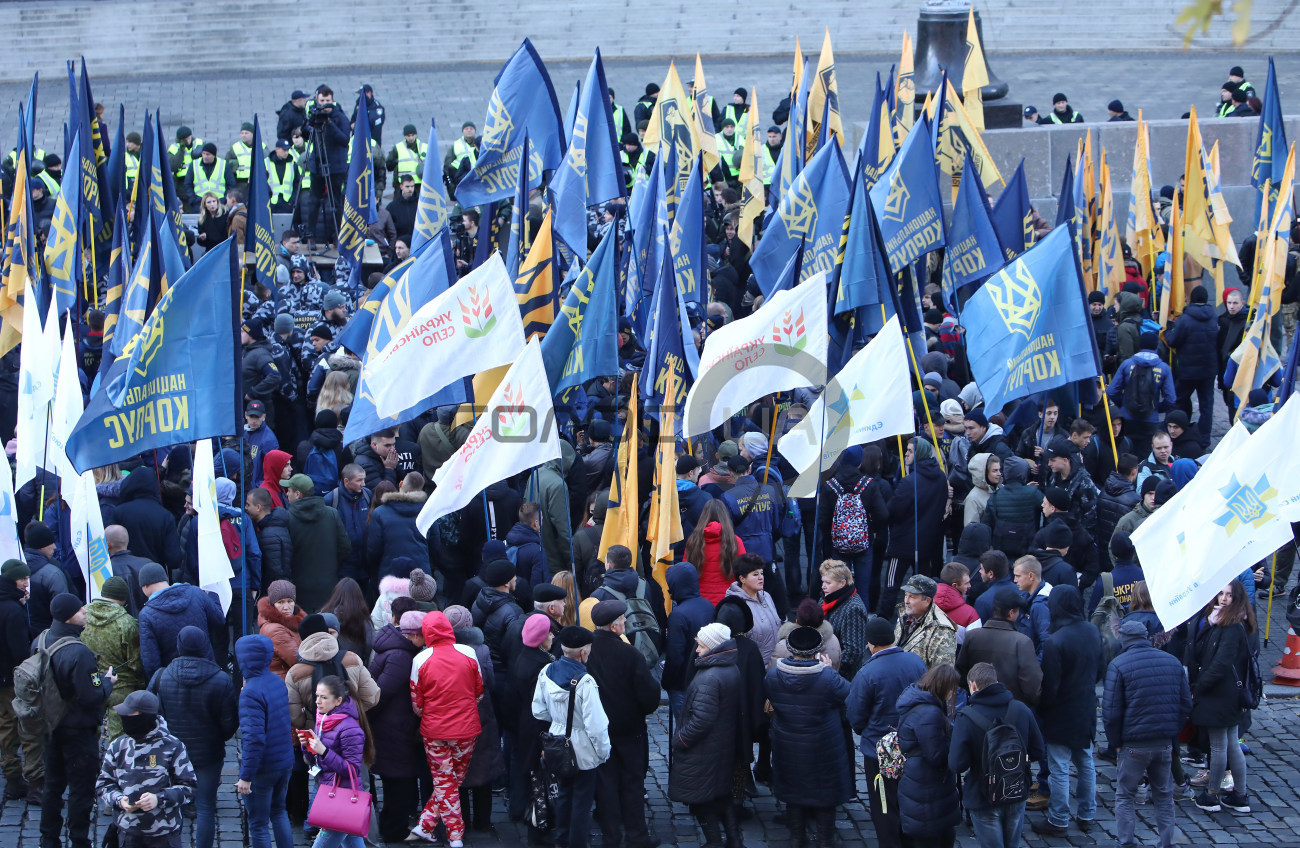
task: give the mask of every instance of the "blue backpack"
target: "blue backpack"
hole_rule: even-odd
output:
[[[331,491],[337,488],[339,484],[339,471],[336,452],[329,450],[325,450],[313,444],[307,456],[304,473],[313,481],[315,492],[323,494]]]

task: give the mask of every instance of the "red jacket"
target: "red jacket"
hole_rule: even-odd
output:
[[[484,692],[483,679],[474,655],[462,652],[455,643],[453,628],[444,613],[433,611],[423,617],[422,628],[427,648],[414,662],[419,663],[411,689],[413,709],[420,718],[420,734],[427,740],[472,740],[480,734],[481,726],[477,702]]]
[[[975,610],[953,586],[945,583],[938,583],[934,601],[958,628],[964,628],[975,622],[980,622],[979,615]]]
[[[710,522],[704,529],[705,538],[703,567],[698,567],[700,595],[716,606],[726,594],[728,588],[733,581],[722,574],[720,564],[720,536],[721,526],[719,522]],[[735,537],[737,546],[737,555],[745,553],[745,547],[739,537]]]

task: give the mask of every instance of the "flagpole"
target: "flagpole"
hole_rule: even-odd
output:
[[[1269,594],[1266,617],[1266,626],[1264,640],[1264,647],[1268,647],[1269,635],[1271,628],[1271,613],[1275,592],[1277,557],[1277,552],[1272,553],[1272,563],[1270,581]]]
[[[896,434],[896,438],[898,443],[898,454],[900,465],[900,480],[906,476],[906,470],[904,458],[905,451],[900,434]],[[888,319],[883,301],[880,305],[882,320],[882,325],[888,322]],[[905,330],[904,337],[907,337]]]
[[[98,284],[94,219],[92,217],[89,229],[90,235],[91,260],[92,276],[89,287],[85,286],[84,273],[84,262],[83,265],[83,289],[88,297],[93,296],[89,308],[98,308]]]
[[[929,433],[941,468],[946,474],[946,468],[941,456],[942,452],[939,445],[932,419],[918,362],[915,355],[910,335],[905,332],[904,335],[906,339],[910,358],[915,372],[917,384],[921,394],[922,405],[924,409]]]
[[[241,528],[240,560],[242,585],[241,598],[241,637],[248,634],[248,575],[246,557],[246,545],[242,541],[243,526],[241,521]],[[245,431],[241,430],[240,441],[240,487],[241,511],[244,504],[245,473],[243,467],[243,459],[246,449],[246,438]],[[228,653],[233,651],[233,646],[228,646]],[[242,309],[242,296],[241,305],[235,308]]]
[[[1116,468],[1118,470],[1118,454],[1110,408],[1110,401],[1108,397],[1104,380],[1104,375],[1099,373],[1098,378],[1100,382],[1101,390],[1101,399],[1105,412],[1108,429],[1108,433]]]
[[[763,478],[763,486],[768,485],[771,460],[775,441],[777,412],[776,411],[775,395],[773,395],[773,401],[772,418]]]

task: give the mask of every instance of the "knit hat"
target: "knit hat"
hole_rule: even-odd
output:
[[[327,311],[346,306],[346,300],[342,294],[337,291],[329,291],[323,296],[322,303],[322,310]]]
[[[1148,331],[1140,334],[1139,339],[1139,346],[1141,350],[1146,350],[1153,351],[1157,349],[1159,342],[1159,337],[1156,332]]]
[[[1113,560],[1128,560],[1134,558],[1136,553],[1135,548],[1128,534],[1121,531],[1113,534],[1109,544],[1110,552]]]
[[[133,131],[126,134],[125,141],[138,145],[142,145],[142,136],[137,132]]]
[[[463,630],[474,626],[473,621],[472,614],[469,609],[461,605],[453,605],[446,608],[443,612],[454,630]]]
[[[1089,293],[1088,298],[1088,303],[1099,303],[1104,304],[1106,299],[1105,294],[1100,291],[1094,291]]]
[[[1229,76],[1244,77],[1245,76],[1243,68],[1240,66],[1233,66],[1229,72]]]
[[[268,601],[273,605],[284,599],[296,600],[296,587],[291,581],[284,579],[280,579],[272,582],[268,588],[267,593]]]
[[[1155,490],[1155,505],[1159,507],[1174,497],[1178,491],[1177,486],[1172,480],[1162,479],[1157,486]]]
[[[867,622],[865,635],[867,643],[879,647],[892,646],[895,642],[894,629],[887,619],[877,616],[873,616]]]
[[[965,419],[965,414],[961,406],[960,402],[954,399],[946,399],[940,405],[940,412],[947,423],[960,423]]]
[[[27,547],[34,549],[40,549],[56,543],[56,537],[53,530],[42,521],[31,521],[26,527],[24,533],[24,539]]]
[[[610,440],[612,436],[612,428],[609,422],[602,419],[596,419],[591,422],[587,429],[587,434],[590,439],[595,442],[605,442]]]
[[[318,322],[309,330],[309,337],[323,338],[328,341],[333,340],[333,331],[328,323],[322,322]]]
[[[676,474],[681,475],[700,467],[702,464],[700,460],[689,454],[685,454],[677,458],[676,463]]]
[[[311,636],[321,633],[325,633],[329,629],[322,614],[313,614],[307,616],[300,622],[298,631],[300,638],[304,641]]]
[[[1208,293],[1204,286],[1200,285],[1196,285],[1192,289],[1189,296],[1190,303],[1199,304],[1204,304],[1208,303]]]
[[[1232,91],[1232,101],[1235,103],[1245,103],[1248,99],[1248,93],[1243,89],[1239,87]]]
[[[0,578],[12,580],[16,582],[17,580],[30,577],[31,572],[29,566],[17,559],[11,559],[6,561],[0,569]]]
[[[403,128],[403,135],[414,135],[418,134],[418,130],[414,124],[407,123]]]
[[[740,438],[740,444],[751,457],[756,458],[761,456],[765,458],[768,450],[768,441],[762,434],[754,432],[746,432]]]
[[[138,575],[139,584],[141,588],[158,583],[170,582],[165,570],[160,564],[156,563],[150,562],[140,568]]]
[[[265,331],[263,323],[258,317],[251,317],[244,321],[241,328],[254,342],[265,340]]]
[[[481,551],[481,563],[489,563],[501,559],[507,559],[507,547],[504,542],[494,539],[490,539],[483,544]]]
[[[786,638],[787,647],[792,655],[805,657],[814,655],[822,649],[824,641],[820,631],[816,628],[805,626],[800,626],[791,631]]]
[[[331,409],[322,409],[316,415],[314,421],[315,428],[320,429],[333,429],[338,427],[338,415]]]
[[[288,335],[292,333],[295,326],[294,318],[289,313],[282,313],[276,316],[274,324],[274,330],[277,335]]]
[[[983,409],[975,408],[966,413],[965,420],[974,422],[981,427],[988,428],[988,421]]]
[[[1140,495],[1143,497],[1150,493],[1154,493],[1162,479],[1153,474],[1144,479],[1140,488]]]
[[[416,611],[412,610],[404,613],[401,617],[399,628],[402,633],[420,633],[425,613],[421,611]]]
[[[1051,520],[1043,529],[1043,542],[1046,548],[1061,550],[1069,548],[1073,541],[1073,534],[1067,525],[1062,520]]]
[[[605,627],[610,625],[627,612],[628,608],[625,602],[614,599],[599,601],[591,610],[592,623],[599,627]]]
[[[437,585],[435,579],[421,569],[416,568],[409,572],[409,596],[414,600],[429,603],[434,602],[437,592]]]
[[[712,651],[731,638],[731,632],[725,625],[715,622],[700,628],[696,635],[696,641],[707,649]]]
[[[254,130],[253,124],[249,122],[245,122],[241,124],[241,132],[247,131],[248,132],[253,132]]]
[[[726,466],[729,472],[735,475],[742,476],[749,473],[751,461],[738,454],[729,458],[726,462]]]
[[[201,147],[201,152],[206,153],[210,153],[215,156],[217,153],[217,146],[212,142],[207,142]]]
[[[288,483],[288,488],[304,496],[312,496],[314,493],[314,483],[310,477],[305,474],[293,474]]]
[[[577,625],[571,625],[563,628],[560,632],[560,642],[562,647],[573,650],[589,646],[593,640],[591,631]]]
[[[1064,93],[1059,92],[1054,94],[1052,99],[1053,105],[1062,102],[1068,102],[1068,99]]]
[[[545,640],[550,631],[550,620],[548,616],[539,613],[535,613],[528,616],[523,625],[521,633],[523,645],[532,648],[539,647]]]
[[[187,625],[181,629],[177,635],[176,648],[179,656],[194,657],[203,657],[208,656],[210,649],[208,636],[204,631],[194,625]]]
[[[727,595],[715,607],[714,621],[727,627],[732,636],[742,635],[752,630],[754,626],[753,614],[747,602],[737,595]]]
[[[942,376],[937,372],[930,371],[926,373],[923,378],[922,382],[924,386],[936,388],[936,389],[942,386]]]
[[[184,140],[193,134],[190,127],[183,125],[176,130],[176,141],[184,141]]]
[[[105,580],[101,588],[100,593],[101,597],[108,600],[125,604],[129,602],[130,594],[129,586],[124,578],[114,575]]]
[[[1110,101],[1107,107],[1108,111],[1118,113],[1125,112],[1124,107],[1121,101],[1117,99]]]
[[[84,605],[79,597],[65,592],[57,595],[50,601],[50,610],[52,621],[57,622],[68,622]]]
[[[1048,487],[1044,492],[1044,499],[1048,501],[1053,507],[1060,511],[1069,511],[1071,504],[1071,499],[1068,491],[1059,487]]]
[[[1166,416],[1165,421],[1166,425],[1172,424],[1183,430],[1189,429],[1190,425],[1190,421],[1188,415],[1184,410],[1177,409],[1169,412]]]
[[[516,575],[514,564],[507,559],[499,559],[488,563],[483,567],[480,576],[486,586],[494,588],[508,584]]]

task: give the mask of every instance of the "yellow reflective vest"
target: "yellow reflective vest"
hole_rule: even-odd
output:
[[[427,155],[427,143],[417,140],[417,150],[412,150],[408,144],[404,141],[395,147],[397,161],[396,172],[399,176],[403,174],[412,174],[416,185],[420,185],[422,168]]]
[[[226,192],[226,167],[225,162],[218,160],[214,162],[211,176],[205,173],[202,166],[202,161],[201,157],[192,160],[191,169],[192,170],[194,195],[198,198],[203,198],[206,194],[211,193],[224,200]]]
[[[250,178],[252,149],[251,145],[244,144],[241,140],[233,143],[229,149],[235,154],[235,180],[245,183]]]
[[[298,168],[297,164],[292,156],[284,160],[278,160],[275,156],[266,158],[266,169],[270,203],[274,204],[288,202],[292,199],[295,179]],[[279,172],[283,167],[283,175]]]
[[[44,170],[35,176],[45,185],[48,196],[53,197],[59,193],[60,189],[60,184]]]
[[[763,160],[762,177],[764,186],[770,186],[776,167],[776,162],[772,155],[770,146],[764,143],[763,148]]]
[[[463,160],[468,159],[468,167],[472,169],[476,165],[477,155],[475,148],[461,137],[456,139],[452,146],[453,156],[453,168],[459,169]]]
[[[174,175],[177,180],[183,180],[186,172],[192,165],[192,163],[200,158],[201,151],[204,141],[200,138],[194,138],[193,142],[189,148],[185,150],[186,155],[185,164],[181,167],[175,170]],[[183,149],[179,142],[174,142],[168,147],[167,152],[169,157],[175,156]]]

